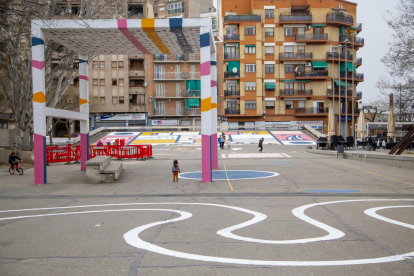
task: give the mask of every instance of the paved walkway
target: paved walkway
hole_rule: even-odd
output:
[[[264,153],[259,153],[256,145],[246,145],[220,150],[218,180],[213,183],[203,183],[196,177],[180,178],[179,182],[172,182],[171,168],[173,159],[178,159],[182,173],[194,173],[201,170],[201,147],[188,145],[184,146],[159,146],[154,148],[155,157],[146,161],[122,160],[125,168],[117,184],[85,184],[85,173],[79,170],[79,164],[48,166],[48,185],[33,186],[33,170],[28,168],[23,176],[16,175],[10,176],[6,170],[0,171],[0,275],[392,275],[412,275],[414,251],[414,171],[356,161],[306,153],[306,146],[265,146]]]

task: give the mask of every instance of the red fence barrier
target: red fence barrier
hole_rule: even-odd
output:
[[[146,159],[152,156],[152,145],[132,145],[128,146],[112,145],[108,145],[104,146],[90,146],[89,151],[89,157],[93,158],[97,156],[110,156],[117,159]],[[60,163],[65,162],[67,163],[72,162],[76,162],[80,161],[80,146],[65,145],[63,146],[59,146],[49,147],[46,149],[47,163]]]

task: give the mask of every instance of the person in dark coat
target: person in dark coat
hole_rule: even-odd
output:
[[[258,147],[260,148],[259,152],[262,152],[263,148],[263,146],[264,138],[262,137],[259,141]]]
[[[222,136],[220,135],[218,139],[218,142],[221,149],[222,147]]]

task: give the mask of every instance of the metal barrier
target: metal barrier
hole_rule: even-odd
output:
[[[113,145],[108,145],[104,146],[90,146],[89,151],[89,157],[93,158],[97,156],[110,156],[117,159],[146,159],[152,157],[152,145],[131,145],[127,146]],[[46,150],[47,164],[54,163],[61,163],[80,162],[80,146],[65,145],[61,146],[48,147]]]

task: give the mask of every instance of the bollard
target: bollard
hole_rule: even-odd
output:
[[[342,145],[338,145],[337,148],[337,158],[338,160],[338,155],[341,154],[342,154],[344,158],[344,146]]]

